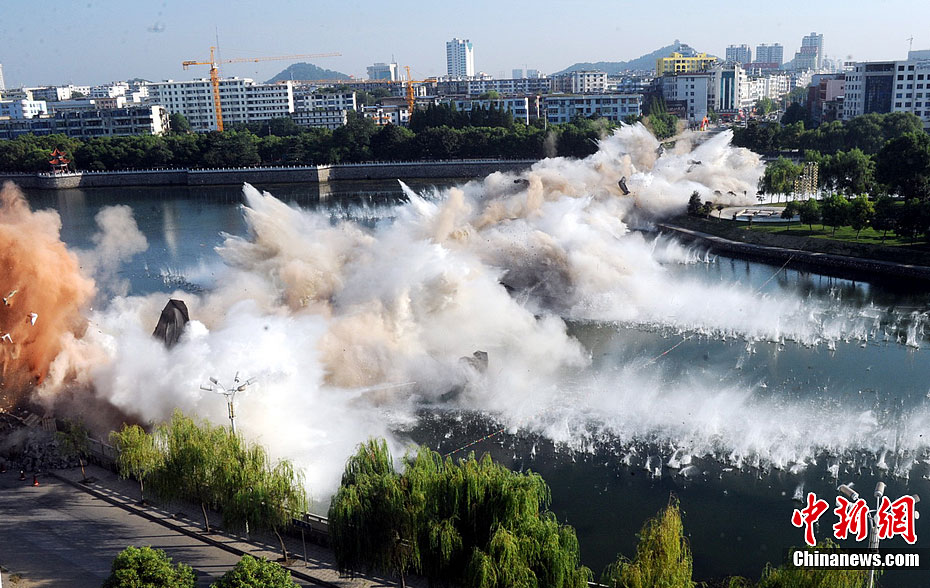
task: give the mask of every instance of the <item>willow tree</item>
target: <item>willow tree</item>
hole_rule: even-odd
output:
[[[786,566],[775,568],[767,566],[756,588],[865,588],[868,578],[868,572],[864,570],[851,570],[801,568]],[[822,553],[839,550],[839,545],[828,539],[813,548]]]
[[[647,520],[640,533],[640,538],[635,558],[631,560],[621,556],[617,561],[609,565],[602,576],[601,583],[613,588],[645,588],[661,586],[667,588],[692,588],[696,585],[692,580],[692,556],[685,536],[678,502],[674,500],[654,518]]]
[[[56,435],[61,453],[67,457],[77,457],[82,473],[82,481],[86,482],[87,478],[85,470],[85,458],[89,452],[89,434],[82,422],[70,420],[66,420],[64,424],[64,431],[58,431]]]
[[[140,502],[144,502],[145,480],[161,463],[162,455],[156,446],[154,437],[148,434],[138,425],[124,425],[120,431],[114,431],[110,433],[110,440],[117,450],[117,457],[116,461],[120,477],[124,479],[132,477],[139,481],[140,488]]]
[[[272,531],[279,541],[284,561],[288,560],[288,553],[281,532],[290,527],[295,516],[300,516],[307,511],[309,502],[304,486],[303,474],[288,461],[282,460],[272,465],[264,447],[243,441],[241,437],[231,436],[226,447],[234,454],[230,457],[239,465],[227,474],[221,497],[224,523],[229,527]]]
[[[152,472],[150,484],[157,495],[167,500],[190,500],[200,504],[204,520],[205,532],[211,532],[207,507],[217,506],[222,495],[220,490],[227,487],[226,475],[240,465],[234,461],[235,452],[228,450],[229,444],[235,442],[235,436],[229,434],[225,428],[204,422],[199,424],[176,410],[170,421],[159,426],[155,433],[155,442],[164,457],[160,466]]]
[[[355,455],[349,458],[340,486],[332,500],[329,512],[330,537],[339,569],[348,572],[362,569],[398,574],[401,579],[401,586],[405,585],[404,576],[410,569],[419,569],[419,554],[417,549],[415,511],[402,479],[394,470],[391,456],[385,441],[381,439],[362,444]]]
[[[547,511],[550,496],[548,487],[538,474],[513,472],[493,462],[489,456],[453,461],[425,448],[406,460],[404,474],[395,472],[385,441],[369,441],[349,460],[343,480],[330,509],[331,536],[341,569],[373,568],[401,573],[415,568],[434,582],[484,588],[518,586],[582,588],[591,574],[581,566],[576,535],[570,527],[559,525],[553,514]]]

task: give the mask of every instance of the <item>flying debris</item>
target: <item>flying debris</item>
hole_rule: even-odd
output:
[[[147,28],[148,32],[156,33],[160,33],[164,31],[165,27],[164,23],[160,22],[156,22],[155,24]]]
[[[18,289],[15,289],[8,293],[6,297],[3,297],[3,303],[7,306],[11,306],[11,301],[13,297],[18,291]]]
[[[702,161],[698,160],[688,160],[689,166],[687,170],[686,169],[686,173],[690,173],[694,168],[695,167],[699,165],[702,165]]]
[[[35,325],[37,318],[37,313],[33,312],[28,315],[30,322],[31,325]]]
[[[8,342],[11,344],[13,343],[12,340],[10,333],[6,333],[1,336],[0,335],[0,340]]]
[[[169,349],[173,347],[179,340],[185,326],[189,321],[189,315],[187,307],[183,301],[174,299],[170,299],[162,311],[157,325],[153,333],[153,336],[164,342]]]
[[[486,373],[488,366],[488,352],[479,350],[474,352],[471,356],[464,356],[460,358],[460,361],[470,366],[480,373]]]
[[[630,194],[630,190],[628,188],[626,184],[626,179],[624,175],[618,182],[618,184],[624,195],[628,195]]]
[[[529,180],[524,178],[519,178],[521,179],[516,179],[514,180],[514,184],[518,184],[529,185]]]

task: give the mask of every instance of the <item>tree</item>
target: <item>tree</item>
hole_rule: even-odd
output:
[[[245,554],[236,565],[228,571],[217,581],[212,584],[210,588],[251,588],[255,587],[268,588],[296,588],[300,585],[291,579],[290,572],[277,563],[269,561],[263,558],[255,558]]]
[[[756,588],[864,588],[869,574],[866,570],[834,570],[785,566],[776,568],[769,567],[765,569]],[[814,548],[821,553],[837,550],[838,546],[828,539]]]
[[[655,587],[678,588],[691,588],[696,585],[692,580],[692,557],[687,541],[684,536],[680,510],[677,500],[671,500],[669,505],[654,518],[647,520],[639,534],[640,540],[633,560],[620,556],[617,561],[609,565],[602,575],[601,583],[613,588],[638,588]]]
[[[766,165],[765,171],[760,181],[760,191],[767,194],[789,194],[793,193],[795,180],[799,177],[803,170],[802,166],[793,163],[784,157],[780,157],[774,162]]]
[[[399,574],[403,585],[403,576],[412,568],[417,568],[419,564],[416,537],[416,521],[400,478],[395,472],[386,443],[383,439],[370,441],[360,446],[356,454],[349,458],[338,490],[331,502],[329,513],[330,537],[339,569],[345,571],[364,569]]]
[[[786,110],[781,120],[782,125],[790,125],[797,122],[802,122],[805,128],[809,128],[811,124],[810,114],[807,109],[798,102],[793,102]]]
[[[155,445],[154,437],[148,434],[138,425],[124,425],[121,430],[111,432],[110,441],[116,448],[118,453],[116,461],[120,477],[124,479],[131,477],[135,478],[140,483],[140,502],[144,502],[144,482],[147,476],[159,466],[161,461],[161,455]]]
[[[695,216],[701,215],[702,204],[700,195],[697,191],[693,191],[689,199],[687,210],[688,215]]]
[[[873,178],[875,165],[871,158],[860,150],[855,148],[848,151],[838,151],[832,156],[825,157],[819,168],[821,181],[826,186],[831,187],[842,192],[858,194],[873,192]]]
[[[138,548],[133,546],[129,546],[119,553],[113,562],[110,575],[104,583],[102,588],[194,588],[196,579],[192,568],[183,563],[173,564],[171,559],[161,550],[144,547]]]
[[[757,113],[764,116],[768,114],[775,110],[776,106],[775,102],[770,98],[764,97],[756,102],[755,108]]]
[[[227,473],[235,470],[240,465],[229,459],[234,453],[227,450],[229,444],[236,439],[222,427],[213,426],[205,421],[199,425],[176,409],[170,421],[159,426],[155,431],[156,443],[164,453],[160,466],[152,472],[150,484],[156,494],[165,500],[187,499],[199,503],[203,514],[205,531],[209,534],[210,528],[207,506],[219,503],[220,489],[227,487],[226,478]]]
[[[833,194],[821,202],[821,216],[823,224],[832,227],[832,234],[835,235],[836,228],[847,224],[850,212],[850,203],[846,198],[839,194]]]
[[[790,230],[790,224],[799,211],[799,205],[797,201],[788,201],[779,216],[789,222],[786,225],[787,230]]]
[[[57,432],[56,436],[58,440],[60,450],[63,456],[68,457],[75,457],[78,459],[81,469],[83,481],[87,481],[84,460],[89,451],[89,435],[87,430],[83,423],[70,420],[66,420],[64,424],[64,430]]]
[[[896,213],[894,200],[883,194],[876,202],[874,206],[875,212],[872,222],[873,229],[882,231],[882,242],[883,244],[888,230],[894,230],[896,226]]]
[[[191,126],[187,118],[182,113],[172,113],[169,117],[169,128],[172,133],[187,133],[191,132]]]
[[[342,483],[331,504],[329,515],[331,537],[340,569],[370,568],[402,574],[415,568],[428,577],[432,583],[479,588],[522,586],[585,588],[590,572],[581,565],[575,530],[559,524],[552,513],[546,511],[550,498],[548,486],[537,473],[514,473],[493,462],[488,455],[479,460],[472,455],[457,462],[422,447],[414,457],[406,456],[404,473],[396,473],[384,440],[365,443],[347,464]]]
[[[930,136],[922,131],[918,133],[907,133],[886,143],[876,157],[876,179],[887,187],[892,192],[908,198],[930,199]]]
[[[812,231],[812,224],[821,221],[821,213],[820,206],[817,200],[811,198],[801,203],[799,209],[800,222],[803,224],[808,224],[811,231]]]
[[[848,221],[851,226],[856,232],[856,238],[858,239],[860,231],[867,226],[875,216],[875,207],[865,195],[861,195],[851,201],[851,205],[849,210]]]
[[[928,225],[928,221],[925,208],[919,200],[913,198],[906,201],[896,209],[896,215],[895,230],[898,235],[908,239],[913,242],[918,234],[925,232]]]

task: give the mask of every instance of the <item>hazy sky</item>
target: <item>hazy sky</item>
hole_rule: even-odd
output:
[[[822,33],[827,56],[860,60],[905,59],[911,35],[914,49],[930,49],[930,1],[822,0],[767,2],[707,0],[685,4],[595,0],[470,0],[463,2],[272,0],[239,1],[115,0],[65,0],[41,4],[0,0],[0,56],[7,87],[69,83],[90,85],[138,77],[154,80],[206,77],[206,65],[182,71],[181,60],[205,60],[217,34],[223,58],[340,52],[342,56],[309,60],[321,66],[364,78],[368,64],[395,59],[401,66],[410,64],[414,79],[445,74],[445,42],[453,37],[470,39],[475,47],[475,67],[496,77],[509,77],[512,68],[529,67],[548,74],[580,61],[627,61],[679,39],[702,51],[722,56],[728,44],[782,43],[786,61],[794,56],[804,35],[814,31]],[[288,60],[221,66],[221,73],[264,80],[288,66]]]

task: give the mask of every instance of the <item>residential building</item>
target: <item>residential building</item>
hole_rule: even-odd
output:
[[[31,100],[50,102],[71,99],[73,91],[73,86],[51,86],[47,87],[23,88],[31,93]]]
[[[95,86],[90,88],[88,95],[92,98],[114,98],[120,96],[126,96],[130,89],[129,84],[124,82],[115,82],[117,83]]]
[[[524,72],[525,71],[521,68],[517,69],[513,69],[512,72],[512,79],[521,79],[525,77]]]
[[[439,96],[458,96],[475,97],[494,90],[502,96],[546,94],[551,90],[552,78],[538,77],[536,78],[504,79],[481,79],[441,81],[436,84],[435,93]]]
[[[818,125],[822,123],[841,119],[843,115],[842,109],[845,93],[845,74],[827,74],[813,76],[812,83],[808,88],[807,106],[813,122]]]
[[[781,44],[776,43],[774,44],[761,44],[756,46],[755,63],[764,64],[775,64],[776,68],[780,67],[783,63],[784,50]]]
[[[713,56],[709,56],[705,53],[699,53],[694,56],[687,56],[678,52],[674,52],[671,56],[657,59],[656,72],[657,76],[668,74],[676,74],[694,72],[705,71],[717,62],[717,58]]]
[[[382,105],[376,106],[364,107],[362,112],[365,117],[371,119],[379,126],[385,126],[389,124],[400,126],[407,126],[410,118],[410,111],[406,105]]]
[[[0,100],[0,117],[7,117],[11,119],[30,119],[38,116],[48,114],[47,107],[45,100]]]
[[[744,65],[752,62],[752,52],[750,47],[746,44],[742,44],[740,45],[731,45],[726,48],[725,59],[728,62],[737,62]]]
[[[322,108],[318,109],[298,109],[291,115],[296,124],[303,127],[319,127],[331,129],[335,129],[345,125],[348,119],[348,110],[336,108]]]
[[[845,96],[843,104],[843,118],[847,120],[856,116],[870,113],[911,112],[922,120],[925,130],[930,130],[930,60],[913,60],[870,62],[856,63],[852,70],[845,72]]]
[[[708,99],[713,76],[707,72],[663,76],[660,80],[662,85],[662,95],[666,102],[668,110],[692,123],[699,124],[707,116],[709,108]]]
[[[816,56],[816,66],[808,69],[815,69],[819,70],[823,65],[824,52],[823,47],[823,35],[813,32],[811,34],[802,38],[801,53],[805,54],[805,48],[810,48],[806,53],[814,53]]]
[[[526,78],[534,79],[537,78],[544,77],[546,76],[540,74],[539,70],[535,69],[527,69],[526,72]]]
[[[224,78],[219,81],[219,90],[224,126],[240,123],[246,123],[273,118],[290,116],[294,111],[293,82],[287,81],[271,84],[257,84],[249,78]],[[180,113],[190,121],[192,130],[200,132],[211,131],[217,129],[213,98],[212,82],[207,78],[189,81],[169,81],[149,84],[149,101],[164,105],[170,113]]]
[[[311,93],[295,92],[294,100],[295,110],[307,110],[332,109],[352,111],[357,110],[356,92],[322,93]]]
[[[383,63],[377,63],[367,67],[368,79],[371,80],[379,80],[398,81],[398,67],[397,63],[393,62],[389,64]]]
[[[494,99],[448,99],[444,101],[453,105],[457,111],[468,112],[477,107],[488,109],[493,106],[495,108],[508,111],[513,115],[514,120],[529,124],[531,116],[531,110],[530,99],[536,108],[531,117],[535,119],[538,115],[538,97],[517,97]]]
[[[473,44],[467,39],[462,40],[454,38],[446,43],[447,70],[447,74],[452,77],[463,78],[475,76],[474,53]]]
[[[46,135],[59,133],[69,136],[86,138],[93,137],[150,134],[163,134],[169,129],[169,117],[167,109],[159,105],[105,110],[75,110],[58,112],[53,116],[41,116],[30,119],[14,119],[0,120],[0,139],[11,139],[24,134]]]
[[[637,94],[580,94],[578,95],[551,95],[543,97],[543,106],[548,122],[553,124],[569,122],[576,117],[589,117],[597,115],[615,121],[621,121],[629,115],[639,116],[641,112],[642,95]]]

